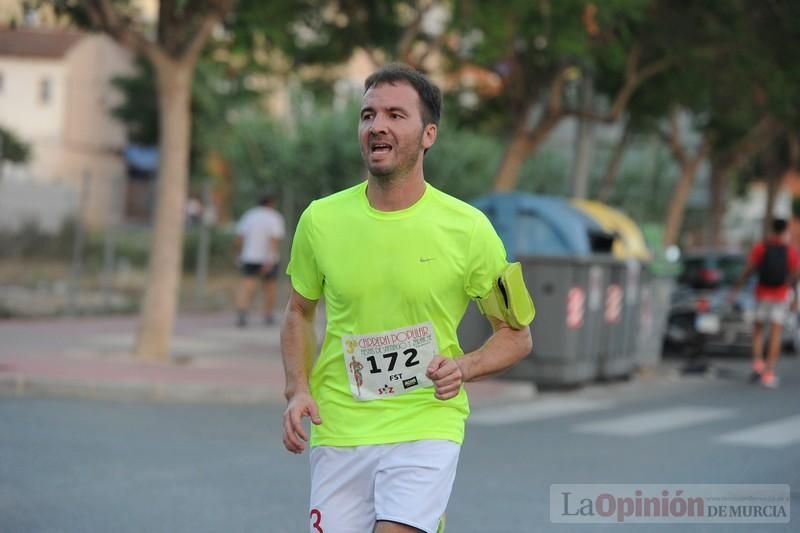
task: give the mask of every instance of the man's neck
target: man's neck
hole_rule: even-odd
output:
[[[412,206],[423,196],[426,186],[423,175],[421,171],[413,172],[401,178],[386,180],[376,178],[372,175],[368,175],[367,197],[371,206],[380,211],[398,211]]]

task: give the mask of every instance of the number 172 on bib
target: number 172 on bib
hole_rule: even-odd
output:
[[[344,356],[353,397],[360,401],[388,398],[422,387],[431,386],[432,382],[425,375],[427,368],[438,349],[432,324],[428,322],[405,328],[364,335],[346,336],[342,338]]]

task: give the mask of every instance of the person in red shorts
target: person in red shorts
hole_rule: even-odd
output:
[[[752,342],[752,381],[759,381],[764,387],[775,388],[779,385],[775,371],[781,348],[781,334],[789,309],[789,299],[793,296],[792,309],[796,308],[797,298],[791,288],[795,286],[800,268],[800,258],[797,251],[787,243],[787,222],[782,219],[774,219],[772,226],[772,233],[764,240],[755,244],[750,251],[747,266],[738,279],[729,297],[729,301],[733,302],[739,289],[752,274],[757,273],[758,281],[755,291],[756,309]],[[763,343],[764,331],[766,323],[770,323],[766,362],[763,356]]]

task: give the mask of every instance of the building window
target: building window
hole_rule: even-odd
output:
[[[46,105],[50,102],[52,95],[52,81],[48,78],[44,78],[40,81],[39,92],[39,100],[42,105]]]

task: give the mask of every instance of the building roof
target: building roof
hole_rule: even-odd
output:
[[[0,57],[20,57],[42,59],[62,59],[70,48],[83,38],[84,34],[72,31],[49,29],[20,28],[14,29],[0,28]]]

